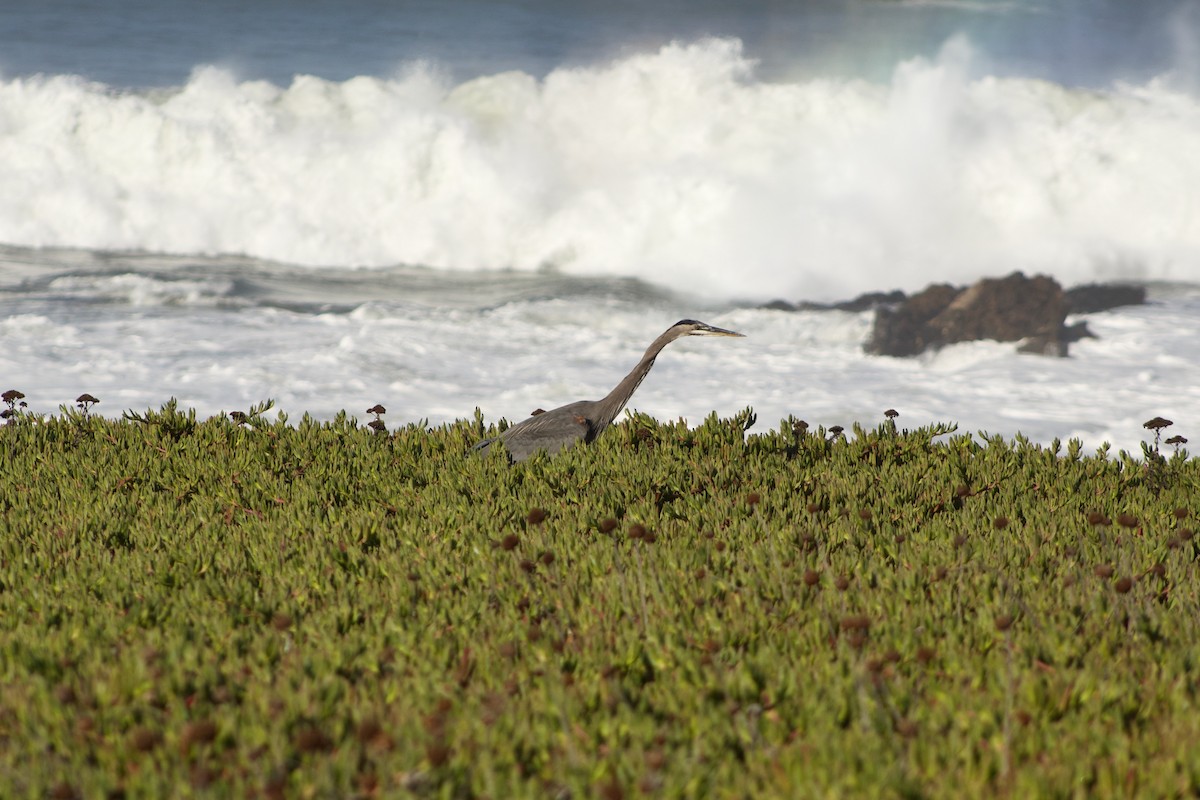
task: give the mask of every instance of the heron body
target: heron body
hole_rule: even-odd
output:
[[[615,419],[653,366],[658,355],[667,344],[679,338],[696,335],[741,337],[743,334],[709,325],[695,320],[685,319],[674,324],[652,342],[638,363],[607,396],[599,400],[573,402],[531,417],[509,428],[497,437],[481,441],[473,449],[486,453],[495,442],[503,442],[513,461],[522,461],[541,449],[552,455],[579,442],[589,443],[602,433]]]

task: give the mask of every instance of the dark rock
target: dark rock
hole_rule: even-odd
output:
[[[1060,337],[1064,343],[1073,343],[1085,338],[1090,338],[1094,339],[1098,337],[1090,331],[1085,321],[1080,321],[1071,325],[1063,327]]]
[[[778,298],[759,307],[764,309],[794,311],[825,311],[834,310],[852,312],[859,312],[876,309],[882,306],[898,304],[906,299],[905,292],[898,290],[887,292],[873,292],[865,293],[851,300],[834,303],[821,303],[809,301],[801,301],[795,304]]]
[[[944,343],[990,339],[998,341],[1016,341],[1032,336],[1057,336],[1065,320],[1066,307],[1062,288],[1054,279],[1044,276],[1029,278],[1018,272],[1001,279],[982,279],[961,293],[930,323]]]
[[[1145,303],[1146,295],[1145,287],[1126,284],[1086,284],[1065,291],[1068,313],[1073,314],[1095,313],[1126,305],[1140,305]]]
[[[852,300],[833,305],[835,309],[845,311],[858,312],[876,309],[882,306],[895,305],[904,302],[907,298],[906,293],[898,289],[890,292],[871,292],[863,294]]]
[[[1086,322],[1080,321],[1068,326],[1064,325],[1056,334],[1038,334],[1025,339],[1018,348],[1018,353],[1064,357],[1068,355],[1068,348],[1070,344],[1085,338],[1097,338],[1088,328]]]
[[[797,310],[834,310],[850,312],[860,312],[898,304],[904,302],[907,296],[903,291],[896,290],[889,292],[873,292],[865,293],[851,300],[834,303],[819,303],[803,301],[796,305]]]
[[[874,330],[866,346],[867,352],[881,355],[908,356],[956,342],[990,339],[1000,341],[1026,340],[1020,351],[1065,356],[1068,344],[1063,334],[1066,305],[1062,288],[1055,280],[1044,276],[1029,278],[1018,272],[1001,279],[983,279],[966,289],[958,289],[944,284],[934,285],[908,299],[895,308],[877,308]]]
[[[922,352],[928,347],[944,344],[936,340],[936,332],[930,328],[930,321],[946,308],[963,290],[944,284],[935,284],[908,298],[896,307],[881,306],[876,311],[876,317],[871,337],[866,346],[867,352],[880,355],[901,356],[913,356]]]

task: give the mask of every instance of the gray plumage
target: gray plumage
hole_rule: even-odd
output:
[[[737,332],[715,327],[695,320],[685,319],[676,323],[653,341],[633,370],[603,399],[594,401],[578,401],[535,415],[509,428],[499,436],[479,442],[473,450],[486,453],[494,442],[502,441],[513,461],[523,461],[540,449],[552,455],[579,442],[591,442],[613,422],[653,366],[658,355],[667,344],[679,338],[692,335],[744,336]]]

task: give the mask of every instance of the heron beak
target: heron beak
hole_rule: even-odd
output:
[[[744,334],[734,331],[704,324],[692,332],[693,335],[708,335],[719,336],[744,337]]]

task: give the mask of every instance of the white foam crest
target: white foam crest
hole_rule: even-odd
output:
[[[94,275],[64,276],[53,279],[48,285],[48,294],[57,298],[125,303],[135,307],[150,306],[225,306],[238,304],[230,295],[234,287],[233,281],[225,279],[161,279],[151,276],[128,273],[116,275]]]
[[[86,391],[102,399],[101,413],[118,417],[122,409],[155,407],[172,396],[206,415],[274,398],[293,418],[306,411],[326,420],[345,408],[365,420],[364,409],[381,402],[389,409],[389,427],[427,417],[433,423],[468,417],[477,405],[489,418],[522,419],[533,410],[605,395],[636,362],[647,344],[673,320],[688,315],[747,334],[745,339],[683,339],[666,349],[629,406],[664,420],[682,417],[697,425],[713,409],[724,417],[752,405],[764,430],[791,413],[815,425],[877,424],[888,407],[900,410],[902,427],[957,421],[962,432],[1023,433],[1038,442],[1079,437],[1092,449],[1105,440],[1135,452],[1147,435],[1141,423],[1159,414],[1175,421],[1173,431],[1196,441],[1200,387],[1191,377],[1200,367],[1194,332],[1200,312],[1200,294],[1086,316],[1098,338],[1078,341],[1066,359],[1019,355],[1012,343],[978,342],[957,344],[917,359],[868,357],[860,350],[871,314],[790,312],[745,308],[722,312],[587,297],[514,302],[481,312],[370,303],[351,313],[303,314],[257,305],[235,311],[200,305],[179,311],[101,304],[84,308],[54,299],[0,296],[0,371],[6,387],[25,391],[32,411],[46,413]]]
[[[965,39],[953,39],[936,61],[907,61],[886,85],[840,80],[759,81],[736,39],[676,44],[593,68],[559,69],[541,80],[513,71],[452,85],[421,64],[390,80],[362,77],[339,83],[301,76],[287,87],[238,80],[224,69],[201,67],[179,91],[119,94],[68,76],[0,81],[0,243],[191,253],[239,253],[297,264],[363,266],[409,263],[454,270],[555,268],[567,273],[628,275],[721,297],[837,298],[881,288],[916,289],[935,279],[958,282],[1015,269],[1049,272],[1067,283],[1118,278],[1196,280],[1200,258],[1200,101],[1162,81],[1092,93],[1032,80],[973,76],[975,57]]]

